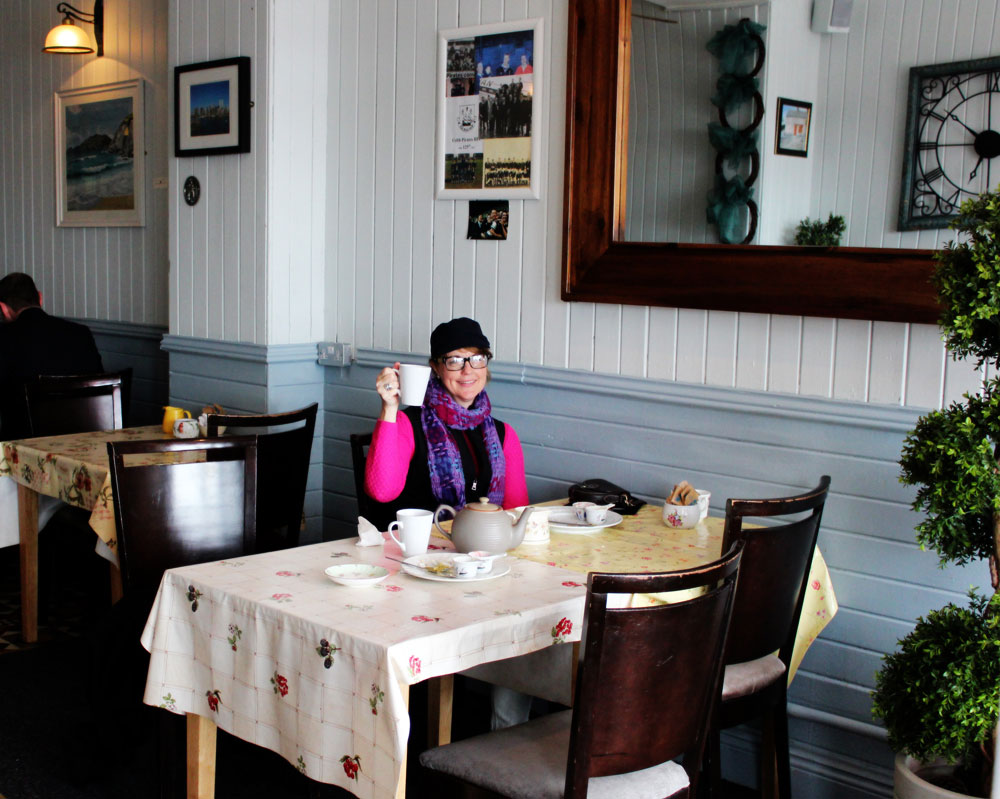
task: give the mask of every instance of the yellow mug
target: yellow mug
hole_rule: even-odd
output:
[[[191,413],[183,408],[172,406],[164,406],[164,413],[162,425],[163,432],[169,434],[173,434],[173,427],[175,420],[183,418],[191,418]]]

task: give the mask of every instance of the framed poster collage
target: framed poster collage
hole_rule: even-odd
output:
[[[544,135],[542,77],[542,19],[533,19],[464,28],[444,30],[439,33],[438,72],[438,119],[436,173],[436,196],[440,199],[538,199],[542,167],[540,160],[541,142]]]

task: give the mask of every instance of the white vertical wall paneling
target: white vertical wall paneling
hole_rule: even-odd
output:
[[[309,75],[299,72],[305,65],[300,62],[303,43],[297,34],[299,1],[275,2],[271,0],[268,32],[268,85],[272,87],[271,102],[267,108],[268,132],[265,146],[268,156],[267,186],[268,190],[266,294],[266,317],[265,342],[287,340],[291,321],[286,312],[291,301],[290,282],[298,277],[297,266],[303,259],[305,245],[302,235],[308,232],[298,227],[306,209],[296,207],[294,193],[303,190],[300,151],[309,146],[303,141],[295,142],[295,131],[305,120],[301,111],[303,104],[308,102]]]
[[[52,5],[24,0],[7,0],[0,10],[6,39],[0,54],[3,78],[0,82],[0,122],[5,134],[0,145],[0,172],[4,189],[0,204],[0,273],[25,270],[35,277],[50,311],[62,315],[164,324],[167,317],[164,286],[166,262],[163,246],[166,219],[162,202],[155,202],[150,189],[153,174],[165,175],[166,140],[160,133],[165,116],[166,52],[155,44],[148,29],[164,21],[167,0],[137,0],[131,3],[108,0],[105,10],[105,56],[54,56],[40,52],[46,32],[61,20]],[[54,93],[58,90],[98,85],[141,77],[145,81],[146,183],[142,189],[148,206],[145,227],[123,228],[55,228],[54,151]]]
[[[236,339],[240,338],[241,272],[239,230],[238,220],[247,210],[246,199],[241,190],[240,158],[220,158],[222,172],[219,189],[228,200],[221,209],[222,220],[217,239],[221,252],[222,266],[216,277],[222,306],[213,327],[221,333],[215,337],[221,339],[223,330],[237,330]],[[223,28],[223,54],[240,54],[244,40],[242,8],[234,8],[235,18],[229,18]],[[251,64],[251,99],[256,94]]]
[[[322,224],[325,214],[326,111],[318,124],[313,113],[327,101],[327,55],[330,51],[324,36],[317,36],[316,30],[325,31],[328,5],[314,0],[272,3],[270,24],[271,102],[269,109],[270,133],[267,149],[269,161],[268,179],[267,344],[301,343],[316,340],[322,333],[322,302],[324,278],[326,232]]]
[[[418,120],[413,92],[404,90],[399,75],[419,75],[415,70],[415,48],[417,8],[412,4],[396,4],[394,60],[394,103],[392,117],[401,123],[394,126],[392,151],[393,179],[391,213],[386,226],[391,230],[393,243],[389,279],[381,291],[390,295],[393,312],[390,340],[391,349],[408,349],[411,345],[411,331],[420,312],[411,305],[414,278],[413,247],[413,228],[422,223],[423,214],[415,214],[413,184],[414,126],[402,124],[402,120]],[[433,130],[433,120],[429,115],[421,121]],[[420,347],[422,342],[412,341],[413,346]],[[432,71],[425,78],[431,81]]]
[[[909,326],[903,323],[875,322],[872,327],[868,401],[887,404],[900,404],[902,400],[902,382],[905,366],[906,341]]]
[[[868,401],[868,384],[872,322],[857,320],[838,320],[836,327],[833,380],[834,398],[859,402]]]
[[[918,407],[938,407],[943,401],[943,381],[947,356],[940,344],[940,332],[935,326],[911,325],[908,349],[907,378],[905,382],[905,404]],[[938,375],[938,380],[920,379],[920,375]]]
[[[346,61],[343,49],[349,43],[357,41],[350,31],[341,34],[344,24],[345,4],[337,4],[328,12],[325,29],[317,27],[314,35],[322,37],[331,45],[328,60],[327,96],[324,107],[329,109],[328,128],[328,153],[340,152],[345,148],[341,141],[352,134],[342,127],[349,121],[341,119],[339,115],[342,104],[341,93],[348,89],[340,73]],[[341,237],[340,233],[341,191],[337,158],[326,158],[325,163],[326,199],[324,219],[320,222],[326,232],[328,259],[335,264],[340,258]],[[335,338],[342,310],[340,303],[341,293],[339,272],[333,272],[330,279],[325,281],[323,294],[318,299],[321,307],[322,335],[323,340]],[[314,115],[314,122],[323,116],[321,111]],[[344,169],[353,168],[355,164],[344,164]]]
[[[736,375],[734,384],[738,388],[758,390],[767,390],[769,321],[770,317],[764,314],[740,313],[737,317],[738,328],[735,358]]]
[[[357,50],[358,54],[357,81],[356,132],[357,180],[355,201],[357,210],[355,230],[346,229],[343,234],[356,240],[356,262],[344,265],[354,276],[356,292],[353,298],[355,306],[355,334],[346,336],[344,340],[357,342],[359,346],[374,346],[375,336],[376,299],[375,295],[376,277],[375,263],[376,233],[385,229],[386,217],[384,210],[376,205],[376,158],[377,144],[375,132],[378,115],[377,106],[377,69],[379,49],[373,45],[379,34],[381,14],[372,13],[369,0],[358,0],[351,8],[356,14],[359,22]],[[385,315],[390,312],[387,296],[378,296],[378,313]],[[384,235],[378,233],[378,247],[388,246]],[[343,116],[349,116],[350,110],[342,109]],[[342,174],[342,180],[348,179],[348,175]]]
[[[374,160],[374,180],[375,202],[373,211],[377,218],[375,230],[374,255],[373,342],[376,347],[388,348],[391,343],[392,320],[397,319],[400,325],[408,326],[408,308],[394,308],[392,290],[392,266],[396,244],[391,234],[395,229],[391,216],[394,210],[394,149],[396,124],[406,127],[404,120],[394,120],[395,95],[401,75],[400,67],[396,60],[396,20],[398,4],[381,1],[377,3],[377,37],[375,50],[380,55],[374,62],[376,83],[374,93],[362,101],[375,104],[374,136],[377,155]],[[362,13],[373,13],[367,3]]]
[[[735,385],[735,370],[737,359],[738,313],[723,311],[709,311],[706,319],[705,382],[710,384],[731,387]]]
[[[567,54],[567,0],[535,0],[532,14],[546,19],[545,32],[549,103],[547,108],[548,136],[545,144],[547,177],[543,207],[532,210],[545,232],[540,245],[533,244],[526,257],[535,268],[544,271],[545,294],[529,293],[532,309],[543,317],[542,340],[536,345],[525,342],[522,332],[521,353],[532,351],[541,352],[542,363],[568,363],[569,319],[568,304],[557,301],[561,291],[562,229],[564,182],[564,156],[566,89],[565,78]]]
[[[434,262],[433,258],[437,213],[446,210],[443,204],[425,201],[434,194],[435,135],[418,135],[419,130],[436,131],[436,107],[434,103],[419,104],[418,98],[413,97],[416,123],[411,132],[412,154],[412,180],[411,205],[414,210],[420,209],[411,227],[412,238],[409,257],[413,265],[413,282],[410,301],[414,320],[411,326],[411,339],[414,349],[422,351],[428,345],[433,318],[433,280]],[[425,13],[418,6],[415,20],[414,57],[414,75],[436,76],[437,60],[436,35],[437,27],[435,13]],[[422,46],[422,42],[432,42],[433,46]]]
[[[651,379],[670,380],[676,379],[677,328],[678,324],[678,309],[650,308],[649,313],[650,318],[648,332],[649,343],[647,347],[646,375]]]
[[[836,334],[836,320],[808,317],[803,319],[801,334],[801,345],[799,387],[801,394],[825,397],[832,396],[831,385],[834,338]]]

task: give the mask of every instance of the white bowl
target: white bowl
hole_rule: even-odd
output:
[[[696,503],[691,505],[680,505],[666,504],[663,506],[662,517],[664,524],[675,529],[689,529],[695,527],[701,519],[700,506]]]
[[[357,587],[372,585],[382,581],[389,575],[389,571],[384,567],[361,563],[344,563],[327,567],[324,572],[329,578],[338,584]]]

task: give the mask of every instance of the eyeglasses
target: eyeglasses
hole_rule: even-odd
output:
[[[461,371],[467,362],[474,369],[481,369],[486,367],[491,357],[484,354],[474,354],[476,355],[466,357],[452,356],[439,359],[439,362],[443,364],[448,371]]]

